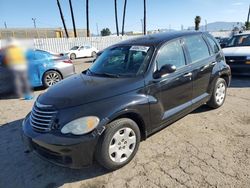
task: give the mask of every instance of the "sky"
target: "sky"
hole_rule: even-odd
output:
[[[246,22],[249,5],[249,0],[147,0],[147,30],[162,29],[180,29],[182,24],[186,28],[194,25],[194,17],[198,15],[202,17],[201,25],[205,25],[205,19],[209,23],[218,21],[239,22]],[[36,18],[36,25],[40,28],[63,27],[57,5],[56,0],[0,0],[0,28],[4,28],[4,22],[6,22],[8,28],[33,27],[33,23],[32,18]],[[115,31],[114,0],[89,0],[90,29],[92,33],[97,33],[97,24],[100,31],[103,28],[108,27],[114,33]],[[143,18],[143,0],[127,0],[127,8],[125,26],[125,31],[142,31],[141,19]],[[72,0],[74,10],[75,20],[77,28],[86,28],[86,19],[85,0]],[[72,29],[72,24],[68,0],[60,0],[64,15],[67,27]],[[117,0],[118,4],[119,28],[121,31],[122,22],[123,6],[124,0]]]

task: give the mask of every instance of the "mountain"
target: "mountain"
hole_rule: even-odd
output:
[[[207,26],[207,31],[216,31],[227,30],[231,30],[235,27],[237,27],[241,28],[244,24],[241,22],[215,22],[211,23],[208,23]],[[200,26],[200,31],[205,31],[205,26],[203,25]],[[189,27],[189,29],[194,30],[194,27]]]

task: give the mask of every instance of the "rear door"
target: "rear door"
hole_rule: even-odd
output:
[[[204,39],[202,35],[194,35],[192,36],[188,36],[183,38],[183,40],[187,54],[188,54],[189,59],[188,63],[192,68],[193,88],[192,101],[195,106],[195,104],[199,105],[208,99],[209,95],[208,90],[209,83],[213,68],[215,66],[216,62],[215,57],[211,54],[209,46],[205,40]]]

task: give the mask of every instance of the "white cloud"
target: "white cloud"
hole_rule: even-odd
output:
[[[234,6],[239,6],[245,4],[242,2],[236,2],[231,4]]]

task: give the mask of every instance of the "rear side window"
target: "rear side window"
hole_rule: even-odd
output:
[[[198,61],[209,57],[210,56],[208,47],[203,38],[199,35],[194,35],[196,36],[192,36],[184,38],[184,41],[187,47],[192,62],[191,63],[197,62]]]
[[[181,67],[185,65],[185,59],[183,50],[179,40],[176,41],[172,42],[171,42],[167,44],[160,49],[160,53],[159,53],[157,58],[158,70],[164,65],[169,64],[175,65],[177,68]]]
[[[217,54],[220,50],[217,44],[211,36],[207,36],[208,41],[212,48],[212,52],[215,54]]]

